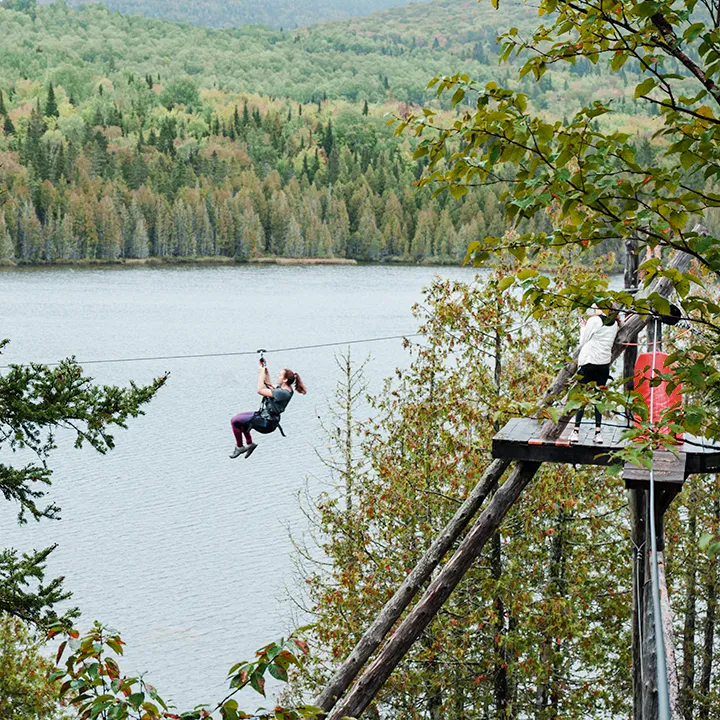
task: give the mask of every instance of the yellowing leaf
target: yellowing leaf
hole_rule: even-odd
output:
[[[696,112],[704,117],[711,118],[715,118],[712,110],[708,105],[704,105],[699,107]]]

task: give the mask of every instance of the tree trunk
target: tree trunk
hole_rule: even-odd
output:
[[[682,648],[683,649],[682,684],[681,691],[681,705],[684,720],[694,720],[695,663],[696,649],[697,593],[697,569],[696,554],[692,549],[686,562],[686,582],[687,592],[684,619]],[[690,549],[695,547],[697,530],[696,494],[693,490],[690,496],[689,501],[688,533]]]
[[[494,610],[496,615],[494,645],[495,666],[494,671],[494,697],[496,716],[499,720],[506,720],[508,710],[508,684],[506,634],[505,619],[505,606],[499,584],[502,577],[502,545],[500,531],[493,534],[491,549],[491,573],[496,586],[494,602]],[[501,393],[502,371],[502,339],[499,329],[495,327],[494,338],[494,380],[496,392],[499,399]],[[495,433],[500,430],[499,423],[495,422]]]
[[[633,548],[632,564],[633,568],[632,646],[633,670],[632,674],[633,686],[633,720],[643,720],[643,706],[644,686],[646,669],[644,665],[644,635],[645,621],[644,617],[645,599],[645,562],[647,535],[646,520],[646,492],[641,490],[630,490],[629,499],[631,518],[631,533]]]
[[[672,609],[670,605],[665,569],[664,552],[658,552],[658,564],[659,586],[663,625],[663,638],[666,660],[667,678],[669,694],[671,720],[682,720],[680,696],[680,689],[678,677],[675,650]]]
[[[493,534],[491,552],[491,569],[492,577],[496,582],[496,586],[494,602],[494,609],[496,617],[495,626],[494,649],[495,664],[494,673],[494,697],[497,720],[506,720],[508,709],[508,684],[505,615],[505,605],[498,585],[502,577],[502,556],[501,537],[499,531]]]
[[[345,449],[344,447],[346,509],[348,513],[352,511],[353,503],[353,482],[354,478],[353,451],[353,377],[350,350],[349,349],[345,359],[345,388],[346,392],[345,403]]]
[[[562,670],[562,663],[558,638],[546,633],[543,644],[542,657],[542,665],[547,674],[543,681],[538,683],[536,695],[536,706],[537,716],[550,719],[559,718],[559,709],[560,699],[559,686]],[[564,538],[568,518],[563,508],[558,513],[551,541],[551,546],[548,567],[547,594],[551,597],[565,597],[566,593],[565,564],[566,563]]]
[[[714,641],[717,606],[717,595],[718,589],[717,576],[718,570],[716,556],[709,559],[708,576],[706,585],[707,607],[706,615],[703,627],[703,651],[700,682],[698,692],[700,696],[698,712],[698,720],[705,720],[709,719],[710,705],[709,697],[712,675],[712,669],[714,650]],[[720,502],[716,499],[713,504],[716,527],[720,524]]]

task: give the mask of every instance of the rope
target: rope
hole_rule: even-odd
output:
[[[132,357],[109,359],[95,359],[83,361],[76,361],[81,365],[122,363],[206,358],[231,357],[257,355],[258,351],[252,351],[213,353],[191,354],[164,356]],[[386,336],[340,342],[322,343],[264,350],[265,353],[276,353],[341,346],[401,339],[419,336],[418,332],[404,335]],[[0,365],[0,369],[7,369],[13,367],[28,367],[29,365],[6,364]],[[44,364],[48,367],[55,367],[62,364],[58,362]]]

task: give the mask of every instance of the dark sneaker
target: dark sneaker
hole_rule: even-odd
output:
[[[245,453],[248,449],[245,447],[236,446],[233,451],[233,452],[229,457],[232,459],[234,459]]]
[[[247,458],[252,454],[257,447],[257,444],[253,442],[249,445],[248,445],[246,449],[245,456]]]

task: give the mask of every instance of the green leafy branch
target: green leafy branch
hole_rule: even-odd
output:
[[[190,711],[178,713],[171,711],[171,707],[142,676],[126,676],[121,672],[117,658],[123,655],[124,643],[118,633],[96,622],[90,631],[81,637],[78,631],[60,624],[50,630],[49,636],[61,638],[56,658],[57,668],[49,679],[60,684],[60,699],[77,711],[79,720],[200,720],[219,716],[223,720],[242,720],[248,718],[266,718],[276,720],[303,720],[315,718],[323,711],[311,705],[302,705],[292,708],[277,706],[271,710],[260,709],[251,714],[242,711],[234,697],[239,691],[248,686],[265,697],[266,674],[283,682],[288,682],[288,669],[292,666],[302,667],[302,657],[308,654],[308,646],[301,638],[294,636],[274,642],[257,651],[255,660],[235,664],[228,673],[230,693],[213,707],[199,705]]]

